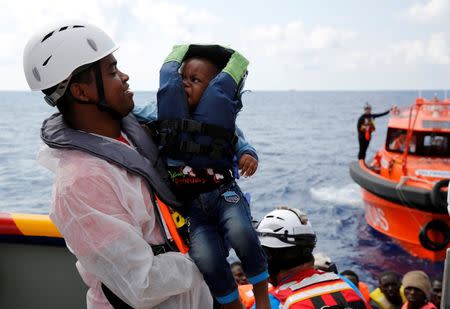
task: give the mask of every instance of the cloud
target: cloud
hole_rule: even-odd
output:
[[[38,28],[50,24],[57,24],[62,21],[71,20],[78,20],[87,21],[98,26],[106,31],[121,47],[117,52],[120,67],[130,74],[132,86],[138,89],[156,89],[158,80],[158,71],[162,61],[170,51],[173,45],[185,42],[211,43],[217,40],[217,31],[221,28],[222,19],[207,9],[172,3],[168,1],[155,1],[137,0],[133,1],[119,0],[103,0],[93,1],[89,0],[65,1],[47,0],[35,1],[15,0],[2,3],[0,14],[0,39],[3,43],[0,52],[0,64],[15,64],[7,67],[19,67],[21,83],[12,88],[27,89],[21,66],[21,55],[26,42],[35,32]],[[2,81],[1,85],[10,84]]]
[[[251,30],[247,37],[256,44],[261,46],[268,55],[292,53],[299,53],[315,51],[338,47],[344,45],[347,40],[355,36],[355,33],[351,31],[339,30],[329,26],[319,26],[309,31],[305,28],[302,21],[297,20],[285,24],[265,25],[255,27]]]
[[[414,5],[407,9],[406,14],[405,12],[406,17],[419,22],[427,22],[434,21],[439,19],[447,18],[450,11],[450,1],[446,0],[431,0],[427,3],[423,4],[418,3]]]
[[[450,50],[448,46],[447,45],[444,35],[444,33],[436,33],[438,34],[433,34],[430,39],[428,46],[428,53],[433,64],[450,64],[450,60],[449,55]]]
[[[345,70],[352,70],[357,69],[361,67],[365,67],[371,65],[373,65],[374,60],[372,59],[373,55],[366,51],[351,51],[340,61],[337,64],[338,67]]]
[[[427,41],[416,40],[400,42],[391,46],[392,55],[399,63],[410,64],[432,64],[441,65],[450,64],[450,60],[449,56],[450,50],[447,44],[444,33],[436,33],[431,35]]]
[[[211,40],[209,29],[214,28],[214,26],[221,22],[221,18],[215,15],[209,11],[203,8],[197,9],[188,7],[186,5],[172,4],[168,2],[159,2],[140,0],[133,6],[131,11],[133,16],[139,24],[139,29],[143,29],[150,32],[156,31],[168,40],[179,41],[196,41]]]
[[[2,1],[0,12],[0,38],[2,45],[0,60],[4,74],[0,81],[2,89],[28,89],[22,70],[22,52],[27,39],[42,25],[68,19],[87,20],[105,30],[122,47],[115,53],[120,68],[130,76],[130,85],[135,90],[155,90],[158,86],[158,72],[162,62],[175,44],[190,43],[218,43],[230,46],[239,51],[250,60],[248,86],[258,89],[322,88],[335,83],[348,83],[347,89],[359,84],[361,74],[370,74],[374,72],[393,72],[409,81],[411,67],[420,71],[429,64],[445,65],[450,63],[449,33],[444,25],[434,32],[424,26],[418,31],[400,28],[387,36],[373,37],[373,33],[359,33],[365,28],[348,19],[345,24],[329,24],[323,19],[305,18],[281,19],[252,16],[241,18],[211,2],[189,4],[179,1],[175,3],[170,0],[79,0],[75,2],[51,0],[30,1],[28,0]],[[436,20],[450,13],[450,2],[433,0],[422,5],[416,4],[408,9],[408,16],[418,21]],[[395,43],[388,42],[391,37],[397,39]],[[414,39],[403,41],[404,35]],[[311,11],[311,18],[319,13]],[[373,25],[368,17],[367,26]],[[388,81],[380,77],[381,84]]]

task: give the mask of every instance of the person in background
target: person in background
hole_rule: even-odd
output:
[[[339,308],[371,308],[349,284],[336,274],[332,272],[325,272],[314,268],[314,258],[313,253],[316,243],[316,235],[306,215],[298,209],[294,208],[281,207],[269,212],[260,222],[256,228],[262,245],[267,254],[268,258],[270,281],[274,286],[274,290],[270,294],[271,308],[315,308],[319,309],[328,307]]]
[[[434,309],[438,308],[430,301],[432,287],[428,276],[425,272],[416,270],[417,271],[411,271],[405,274],[402,281],[402,284],[405,290],[405,294],[407,301],[402,307],[402,309]]]
[[[232,273],[238,285],[242,285],[249,284],[249,283],[245,274],[245,273],[242,268],[242,263],[238,261],[234,262],[233,262],[230,266]]]
[[[379,308],[382,309],[400,309],[406,301],[403,288],[401,285],[401,278],[399,274],[395,272],[390,271],[386,271],[379,276],[378,280],[379,286],[375,290],[370,293],[370,305],[375,309]]]
[[[247,279],[244,271],[242,268],[242,263],[238,261],[231,263],[230,267],[234,277],[238,285],[240,299],[245,308],[249,309],[255,304],[255,300],[253,290],[253,286],[249,283]],[[273,290],[273,287],[269,282],[268,289],[269,292]]]
[[[113,53],[118,47],[106,33],[97,27],[84,22],[76,23],[69,22],[49,27],[36,33],[27,43],[23,58],[25,75],[30,88],[44,92],[46,102],[60,111],[44,121],[41,131],[42,140],[48,145],[41,150],[38,157],[40,163],[55,173],[50,217],[63,236],[66,243],[78,260],[76,266],[83,280],[89,287],[87,294],[87,307],[92,309],[129,308],[212,308],[212,297],[199,270],[189,257],[174,251],[164,236],[163,222],[156,207],[155,194],[163,201],[172,206],[182,206],[170,190],[164,163],[158,159],[156,146],[152,143],[151,138],[130,113],[134,106],[133,95],[129,88],[129,76],[120,71]]]
[[[370,295],[368,287],[365,283],[359,280],[359,277],[354,271],[350,270],[345,270],[340,273],[340,275],[347,277],[358,289],[359,290],[366,301],[368,304],[370,301]]]
[[[442,281],[440,280],[434,280],[432,284],[431,298],[431,302],[438,308],[440,308],[441,301],[442,295]]]
[[[359,118],[357,122],[357,127],[359,146],[358,160],[365,160],[366,152],[370,142],[372,133],[375,131],[375,126],[374,119],[389,114],[391,109],[379,114],[372,114],[372,107],[367,101],[364,107],[364,112]]]

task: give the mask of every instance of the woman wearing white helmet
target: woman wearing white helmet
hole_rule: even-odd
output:
[[[262,245],[268,256],[269,271],[271,283],[275,285],[275,290],[271,292],[270,299],[272,308],[322,308],[332,306],[336,308],[369,308],[365,302],[351,286],[334,273],[321,271],[314,268],[313,250],[316,244],[316,235],[306,215],[298,209],[283,207],[274,210],[266,215],[257,226],[257,232]]]
[[[56,105],[61,112],[53,115],[44,121],[41,131],[41,138],[52,150],[47,147],[39,153],[39,162],[56,173],[50,217],[55,224],[78,259],[77,268],[84,281],[90,287],[86,298],[88,308],[192,308],[211,308],[212,299],[200,273],[192,261],[180,253],[172,252],[174,248],[166,236],[158,213],[155,209],[155,194],[164,202],[172,206],[180,206],[168,186],[163,162],[158,160],[157,149],[151,138],[140,126],[134,116],[128,115],[133,107],[133,93],[129,91],[128,76],[117,68],[117,62],[112,54],[118,47],[105,32],[94,26],[84,23],[66,23],[38,32],[27,44],[24,54],[24,69],[27,82],[32,90],[42,90],[46,95],[45,100],[52,106]]]

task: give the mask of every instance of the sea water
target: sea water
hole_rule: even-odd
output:
[[[245,92],[243,99],[244,106],[238,117],[238,126],[244,131],[246,139],[256,148],[259,156],[259,167],[255,175],[238,181],[244,192],[250,192],[253,218],[257,220],[276,206],[284,205],[299,208],[308,214],[318,238],[316,251],[329,255],[340,271],[351,269],[358,273],[361,279],[373,287],[377,284],[377,275],[386,270],[394,270],[403,274],[409,270],[422,269],[433,278],[441,278],[444,263],[433,263],[415,258],[409,255],[388,238],[370,228],[365,221],[360,189],[349,176],[349,164],[357,158],[358,148],[356,121],[363,111],[364,102],[370,102],[374,113],[383,112],[395,104],[400,107],[409,106],[419,94],[415,91],[325,92],[300,92],[294,91],[272,92]],[[43,120],[56,111],[44,103],[41,94],[28,92],[0,92],[0,211],[32,213],[48,213],[50,207],[53,175],[35,162],[36,153],[43,144],[40,139],[40,127]],[[378,147],[384,143],[388,116],[376,119],[376,128],[366,158],[371,158]],[[156,98],[155,92],[136,92],[134,97],[136,105],[153,104]],[[421,92],[425,98],[431,98],[435,91]]]

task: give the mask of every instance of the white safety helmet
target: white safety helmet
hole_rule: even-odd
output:
[[[256,229],[262,246],[270,248],[282,248],[300,246],[314,247],[316,242],[316,236],[306,215],[299,210],[294,208],[280,207],[270,212],[261,220]]]
[[[38,32],[29,40],[24,50],[23,61],[24,72],[29,86],[32,90],[44,90],[60,84],[54,92],[44,98],[49,105],[55,106],[58,99],[64,95],[72,74],[76,69],[101,59],[118,49],[118,45],[103,31],[97,27],[86,23],[77,23],[70,22],[57,25]]]

